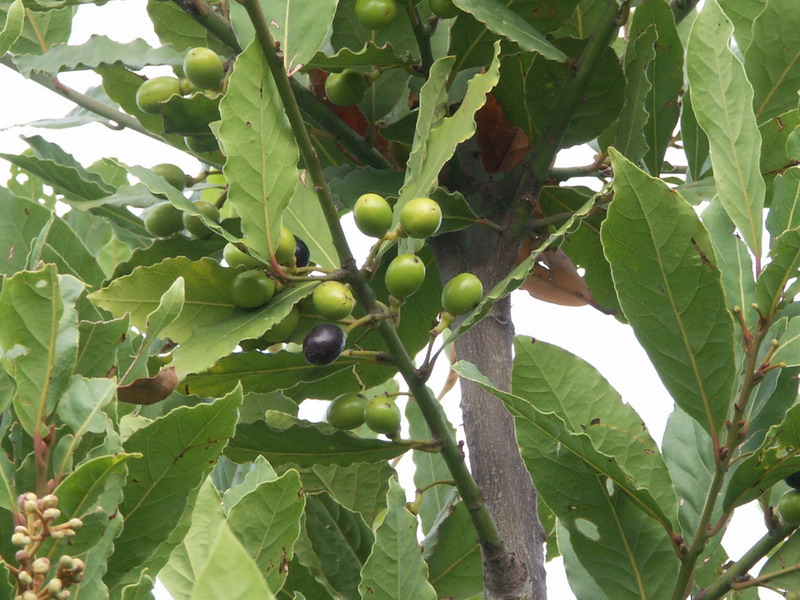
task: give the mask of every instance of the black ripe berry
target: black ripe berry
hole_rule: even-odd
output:
[[[800,471],[798,471],[785,478],[785,483],[792,488],[800,490]]]
[[[343,331],[336,325],[329,323],[324,323],[313,328],[304,339],[303,344],[303,350],[306,360],[313,365],[326,365],[334,361],[341,353],[344,349],[345,343],[345,337]]]
[[[310,259],[310,252],[308,246],[302,239],[295,235],[294,237],[296,242],[294,257],[295,255],[295,267],[304,267],[308,266]]]

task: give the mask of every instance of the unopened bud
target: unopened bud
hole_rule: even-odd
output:
[[[51,537],[55,539],[62,539],[66,536],[64,531],[59,529],[55,529],[50,532]]]
[[[16,546],[23,547],[29,544],[31,541],[30,537],[22,533],[14,533],[11,537],[11,543]]]
[[[83,581],[84,579],[84,574],[82,573],[76,573],[71,576],[71,580],[75,583],[79,583]]]
[[[22,600],[37,600],[37,594],[31,591],[25,591],[22,595]]]
[[[25,500],[23,508],[24,511],[30,513],[36,513],[38,510],[38,503],[34,500]]]
[[[29,587],[33,582],[33,578],[28,572],[23,570],[24,571],[20,571],[17,578],[19,583],[22,587]]]
[[[26,501],[36,501],[38,498],[35,493],[29,492],[24,494],[24,497]]]
[[[58,565],[60,569],[72,571],[75,567],[74,561],[72,557],[68,555],[62,555],[59,560]]]
[[[16,561],[17,559],[18,564],[24,564],[28,562],[31,558],[29,553],[25,550],[19,550],[15,555]]]
[[[62,529],[61,531],[63,532],[65,536],[70,537],[75,536],[76,534],[74,530],[70,529]]]
[[[72,593],[68,590],[64,590],[56,596],[56,600],[67,600],[70,598],[71,594]]]
[[[54,508],[58,506],[58,498],[52,494],[48,494],[39,501],[43,509]]]
[[[43,517],[47,520],[54,520],[61,516],[61,512],[59,509],[53,508],[49,508],[43,511]]]
[[[45,557],[38,558],[32,563],[31,568],[34,574],[43,574],[47,573],[50,568],[50,561]]]
[[[83,561],[82,560],[78,558],[74,558],[73,561],[74,565],[73,570],[73,572],[81,572],[85,569],[85,565]]]
[[[81,519],[77,518],[71,518],[67,523],[67,524],[70,528],[75,529],[82,527],[83,524]]]
[[[55,595],[59,593],[62,589],[62,580],[56,578],[47,583],[47,592],[51,594],[51,595]]]
[[[25,526],[20,525],[15,527],[15,533],[20,533],[26,535],[30,534],[29,533],[28,528]]]

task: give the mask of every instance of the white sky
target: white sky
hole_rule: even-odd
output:
[[[593,364],[638,412],[657,441],[661,439],[667,417],[672,409],[672,402],[644,352],[638,344],[629,328],[589,307],[569,308],[544,303],[530,298],[524,291],[512,294],[512,312],[517,332],[559,345]],[[174,162],[190,173],[200,172],[200,165],[194,158],[133,131],[113,131],[99,124],[86,125],[80,129],[55,129],[9,128],[15,124],[62,116],[74,107],[71,103],[35,83],[26,80],[7,68],[0,66],[0,89],[5,91],[4,110],[0,111],[0,152],[14,153],[24,151],[28,146],[17,136],[38,134],[60,145],[86,165],[104,156],[114,156],[126,163],[148,166],[163,162]],[[147,18],[143,0],[127,0],[123,2],[111,2],[102,7],[83,5],[75,19],[71,44],[83,43],[92,33],[101,33],[122,43],[140,37],[155,47],[159,43]],[[737,511],[724,544],[732,558],[738,558],[766,531],[760,509],[752,504]],[[562,563],[559,559],[547,565],[549,597],[554,600],[569,600],[574,598],[566,582]],[[559,156],[558,166],[576,166],[592,162],[592,152],[586,147],[573,149]],[[92,72],[61,74],[62,82],[81,91],[100,82]],[[457,406],[458,394],[457,388],[447,396],[444,403],[453,423],[461,423]],[[412,497],[411,461],[409,457],[400,463],[401,479]],[[352,227],[352,237],[356,247],[364,254],[369,242]],[[301,408],[303,416],[321,415],[325,404]],[[432,381],[432,387],[437,390],[445,376],[441,370]],[[5,181],[8,173],[8,164],[0,161],[0,180]],[[762,598],[780,598],[775,594],[762,591]],[[161,600],[169,597],[163,589],[156,596]],[[159,71],[147,70],[148,75]]]

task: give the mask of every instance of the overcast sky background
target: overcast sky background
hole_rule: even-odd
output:
[[[666,420],[672,409],[672,402],[643,351],[628,327],[590,307],[568,308],[536,301],[523,292],[513,292],[512,311],[517,332],[559,345],[593,364],[637,411],[656,440],[661,440]],[[87,166],[101,157],[114,156],[126,163],[148,166],[163,162],[174,162],[189,173],[197,173],[202,168],[196,159],[133,131],[113,131],[100,124],[85,125],[79,129],[38,129],[12,126],[45,118],[62,117],[74,107],[70,102],[0,65],[0,89],[5,91],[0,114],[0,151],[7,153],[23,152],[28,146],[18,136],[38,134],[60,145]],[[152,46],[160,45],[146,14],[144,0],[127,0],[123,2],[110,2],[102,7],[82,5],[74,21],[71,44],[84,43],[92,33],[100,33],[121,42],[143,37]],[[724,540],[724,544],[732,560],[739,557],[766,532],[761,511],[752,503],[738,510]],[[548,589],[551,600],[569,600],[574,598],[566,582],[561,559],[548,563]],[[63,83],[80,91],[100,83],[99,78],[92,72],[62,74],[59,78]],[[592,162],[592,152],[586,147],[572,149],[559,155],[558,166],[576,166]],[[413,498],[410,455],[399,464],[400,475],[409,497]],[[459,424],[458,393],[456,388],[446,397],[444,404],[453,422]],[[365,256],[370,241],[350,226],[351,240],[355,250]],[[320,418],[326,403],[304,403],[300,414],[306,418]],[[431,386],[439,390],[446,374],[446,365],[441,360]],[[150,68],[144,71],[149,75],[172,73],[169,68]],[[8,163],[0,160],[0,182],[8,177]],[[777,594],[762,591],[762,598],[781,598]],[[163,589],[156,593],[159,600],[165,600],[169,597]],[[586,180],[583,184],[597,188],[597,180]]]

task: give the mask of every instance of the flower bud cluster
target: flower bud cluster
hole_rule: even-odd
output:
[[[54,524],[63,515],[58,507],[59,500],[53,493],[40,498],[30,492],[19,496],[18,501],[20,511],[17,515],[17,525],[11,537],[12,544],[21,548],[15,555],[20,568],[10,567],[17,580],[17,594],[13,600],[67,600],[72,595],[68,588],[83,581],[85,566],[82,560],[65,555],[59,559],[54,576],[48,580],[47,576],[51,572],[52,566],[49,558],[35,556],[42,544],[48,537],[58,540],[76,535],[76,530],[84,524],[79,518],[72,518],[63,523]]]

